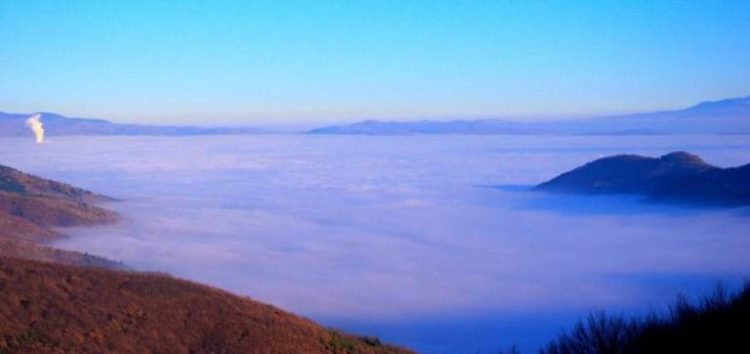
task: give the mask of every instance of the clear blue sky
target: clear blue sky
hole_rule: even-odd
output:
[[[698,101],[750,94],[750,1],[529,1],[348,1],[188,1],[126,0],[122,1],[0,0],[0,111],[55,111],[70,115],[104,117],[120,121],[166,123],[230,123],[330,121],[380,117],[408,119],[426,117],[584,115],[679,107]]]

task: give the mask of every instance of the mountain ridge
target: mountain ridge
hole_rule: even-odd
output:
[[[750,95],[732,98],[700,102],[682,109],[667,110],[576,119],[540,121],[526,121],[488,117],[475,119],[463,118],[448,120],[435,120],[425,119],[413,121],[366,120],[348,124],[324,126],[304,131],[308,134],[398,135],[447,134],[491,135],[502,134],[543,134],[588,135],[713,134],[750,134]],[[209,127],[127,124],[96,118],[67,117],[53,112],[40,112],[47,136],[74,135],[141,135],[166,136],[245,134],[271,133],[272,131],[249,127]],[[32,114],[0,112],[0,137],[17,137],[30,135],[24,121]]]
[[[308,130],[307,134],[399,135],[440,134],[461,134],[482,135],[505,134],[548,134],[595,135],[606,134],[625,135],[648,134],[750,134],[750,96],[711,101],[706,101],[681,109],[606,116],[582,119],[525,122],[505,119],[458,119],[442,121],[429,120],[411,121],[387,121],[369,120],[342,125],[335,125]]]
[[[88,118],[70,117],[50,112],[40,112],[41,120],[44,125],[45,135],[53,136],[76,135],[140,135],[163,136],[206,135],[241,134],[253,134],[266,133],[267,131],[258,128],[246,127],[207,127],[133,124],[119,123],[99,118]],[[8,137],[29,136],[29,132],[24,122],[33,114],[0,112],[0,137]]]
[[[588,194],[633,194],[643,196],[652,201],[700,205],[711,205],[732,207],[750,205],[750,164],[731,168],[720,168],[707,163],[699,156],[681,151],[664,154],[658,158],[635,155],[618,155],[597,159],[553,178],[534,187],[537,191]]]

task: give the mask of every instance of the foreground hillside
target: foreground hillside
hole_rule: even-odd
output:
[[[633,194],[642,195],[653,201],[662,201],[698,205],[737,206],[750,205],[750,164],[733,168],[721,168],[708,164],[698,156],[684,152],[675,152],[656,158],[634,155],[617,155],[596,160],[558,176],[537,186],[536,190],[555,192],[567,192],[589,194]]]
[[[162,275],[119,271],[125,266],[99,257],[51,248],[45,244],[65,236],[53,227],[100,224],[117,221],[117,214],[92,204],[109,198],[75,187],[28,174],[0,165],[0,353],[405,353],[409,351],[383,345],[376,338],[359,338],[326,329],[310,321],[270,306],[208,287]]]
[[[85,268],[0,257],[0,353],[408,353],[409,351],[381,344],[377,339],[354,337],[324,328],[312,322],[268,305],[212,288],[162,275],[114,271],[95,268]]]
[[[750,353],[750,343],[747,336],[750,325],[750,283],[746,283],[744,289],[735,294],[729,294],[721,287],[712,295],[695,302],[687,301],[684,297],[678,300],[666,315],[652,314],[645,317],[628,318],[601,314],[591,315],[587,320],[579,322],[572,331],[564,333],[541,350],[540,354],[641,354],[688,353],[706,353],[739,354]]]

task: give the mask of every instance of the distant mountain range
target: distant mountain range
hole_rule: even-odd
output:
[[[704,102],[685,109],[585,119],[527,122],[493,119],[438,121],[427,120],[411,122],[394,122],[370,120],[347,125],[332,126],[314,129],[307,132],[314,134],[402,135],[429,134],[579,134],[587,135],[612,134],[750,134],[750,96],[716,101]]]
[[[146,135],[169,136],[196,135],[243,134],[264,133],[263,129],[247,127],[206,127],[123,124],[111,122],[103,119],[79,118],[66,117],[58,114],[45,112],[40,114],[46,135]],[[0,112],[0,137],[28,136],[30,132],[24,123],[32,114],[12,113]]]
[[[750,96],[723,100],[704,102],[685,109],[583,119],[546,121],[526,121],[491,119],[469,119],[445,121],[428,120],[405,122],[369,120],[351,124],[330,126],[313,129],[305,132],[311,134],[399,135],[438,134],[464,134],[481,135],[504,134],[556,134],[579,135],[625,135],[648,134],[750,134]],[[66,117],[55,113],[41,113],[41,119],[47,135],[149,135],[164,136],[246,134],[267,133],[272,131],[251,127],[210,127],[122,124],[100,119]],[[27,136],[31,134],[24,123],[32,114],[0,112],[0,137]]]
[[[646,157],[635,155],[620,155],[599,159],[554,178],[535,187],[539,191],[591,194],[634,194],[646,196],[649,200],[704,205],[739,206],[750,205],[750,164],[734,168],[721,168],[708,164],[698,156],[684,152],[674,152],[657,158]]]

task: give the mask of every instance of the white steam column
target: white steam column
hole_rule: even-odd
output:
[[[38,144],[44,144],[44,134],[45,134],[42,122],[41,121],[41,114],[37,113],[26,120],[26,126],[31,129],[35,136],[36,142]]]

